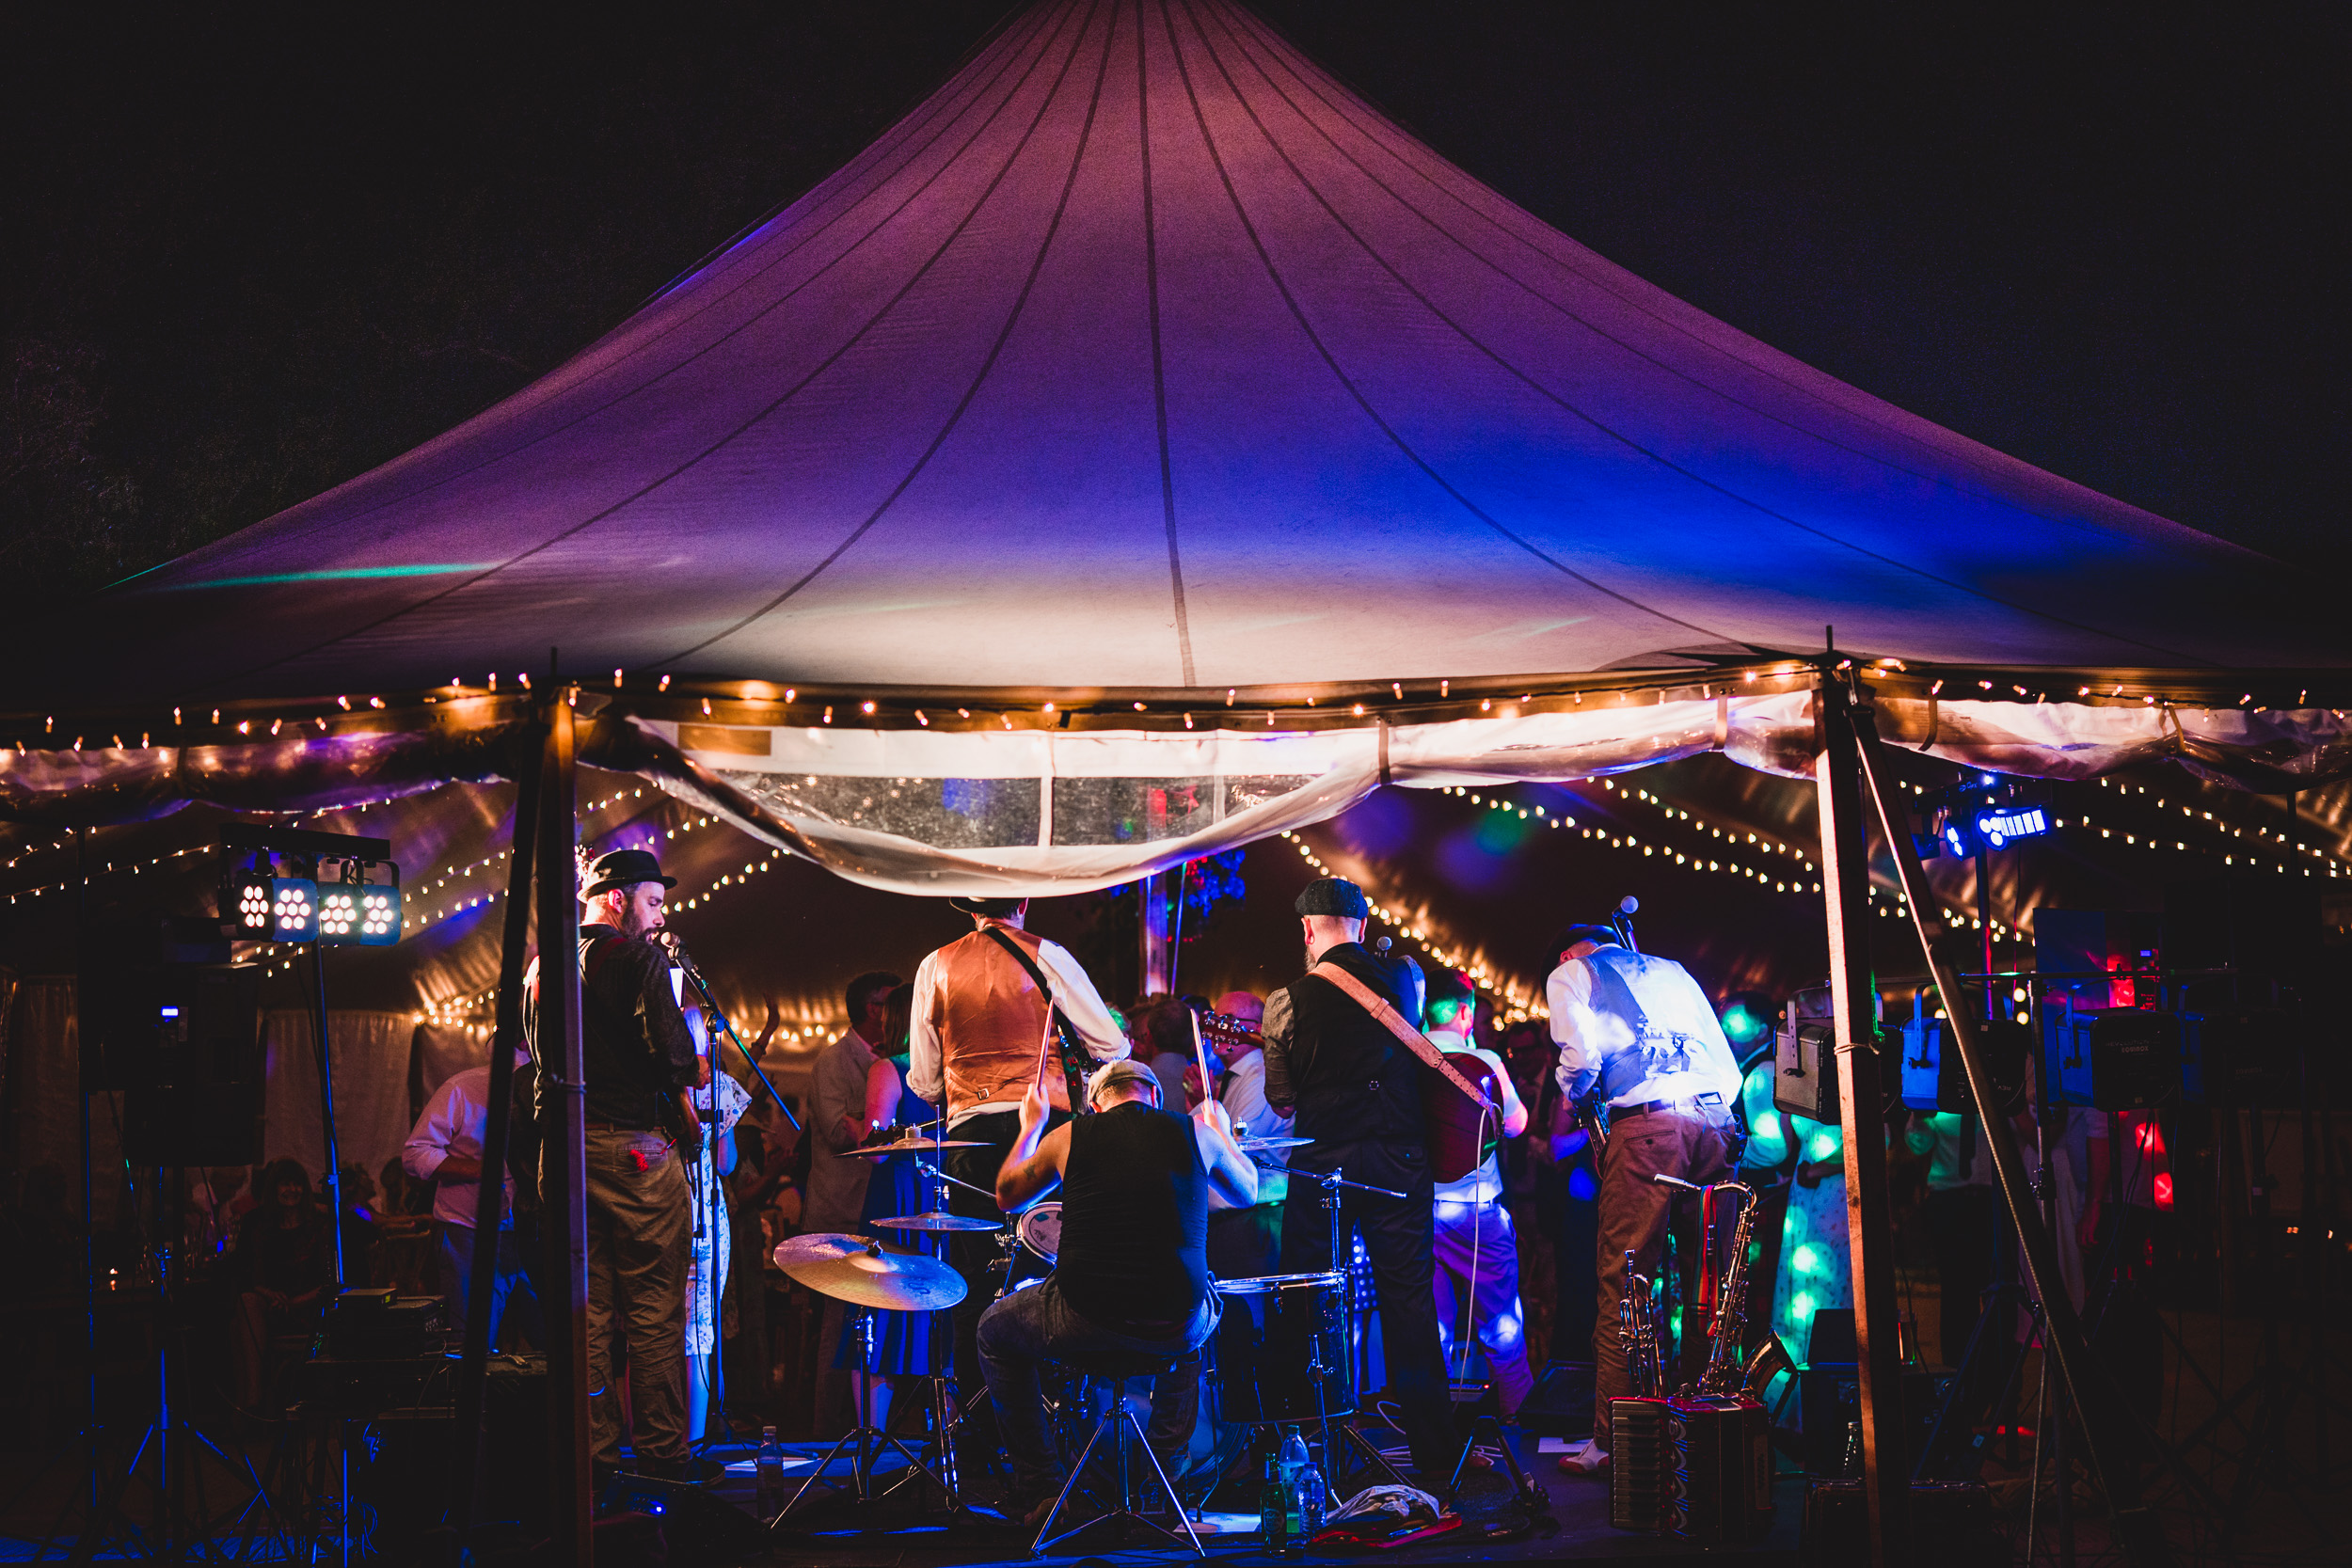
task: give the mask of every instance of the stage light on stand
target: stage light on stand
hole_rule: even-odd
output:
[[[352,859],[340,862],[340,879],[322,884],[318,940],[327,945],[393,945],[400,940],[403,927],[403,905],[396,863]],[[388,882],[369,882],[368,876],[380,869],[389,875]]]
[[[317,883],[309,878],[270,878],[269,927],[272,940],[283,942],[313,941],[319,934],[319,906]]]
[[[271,928],[272,878],[263,872],[246,871],[236,875],[223,903],[230,912],[226,916],[236,925],[240,932],[257,939],[266,936]]]

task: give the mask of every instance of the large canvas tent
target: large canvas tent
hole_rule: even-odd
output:
[[[54,819],[142,814],[182,800],[320,805],[496,771],[488,743],[517,684],[559,668],[610,700],[583,755],[660,773],[771,840],[866,881],[910,891],[1094,887],[1339,810],[1376,783],[1584,774],[1707,749],[1794,772],[1812,752],[1806,658],[1836,643],[1879,664],[1887,722],[1911,741],[1989,766],[2077,776],[2166,751],[2279,788],[2319,782],[2341,765],[2341,720],[2311,700],[2347,645],[2295,573],[1930,426],[1711,321],[1538,223],[1417,142],[1234,5],[1064,0],[1019,13],[945,86],[835,176],[702,263],[561,370],[434,442],[311,501],[119,586],[31,635],[5,677],[15,721],[7,809]],[[923,781],[874,807],[872,780]]]
[[[1010,19],[946,85],[829,181],[707,260],[559,371],[405,457],[26,629],[0,687],[0,815],[43,828],[135,822],[199,801],[243,811],[321,811],[518,776],[546,720],[579,754],[868,887],[924,895],[1094,890],[1337,815],[1378,787],[1592,777],[1706,752],[1831,788],[1829,692],[1866,686],[1884,740],[1973,766],[2074,779],[2167,755],[2208,775],[2274,791],[2311,787],[2350,771],[2344,623],[2287,568],[1994,452],[1794,362],[1607,263],[1454,168],[1227,0],[1042,0]],[[1849,1025],[1855,964],[1831,875],[1832,950]],[[1841,824],[1850,899],[1861,830],[1849,801]]]

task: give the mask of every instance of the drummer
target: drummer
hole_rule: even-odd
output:
[[[996,1181],[997,1202],[1009,1213],[1062,1188],[1060,1245],[1055,1273],[1039,1286],[1010,1292],[987,1308],[977,1331],[979,1357],[1015,1473],[1008,1512],[1036,1524],[1055,1496],[1038,1368],[1045,1359],[1085,1364],[1089,1354],[1173,1358],[1176,1370],[1155,1386],[1147,1442],[1165,1469],[1189,1442],[1197,1411],[1200,1347],[1217,1323],[1205,1257],[1206,1205],[1211,1192],[1245,1208],[1256,1197],[1257,1169],[1236,1145],[1223,1106],[1206,1100],[1186,1119],[1160,1108],[1160,1084],[1146,1065],[1123,1059],[1097,1068],[1087,1086],[1092,1115],[1046,1129],[1051,1107],[1044,1086],[1032,1085],[1020,1106],[1020,1132]]]

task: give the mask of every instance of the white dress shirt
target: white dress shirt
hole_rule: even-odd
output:
[[[1552,972],[1547,984],[1551,1037],[1559,1047],[1557,1082],[1572,1099],[1581,1098],[1599,1084],[1610,1104],[1623,1105],[1718,1094],[1726,1115],[1738,1104],[1740,1084],[1737,1062],[1707,995],[1682,966],[1672,960],[1605,944],[1586,958],[1567,959]]]
[[[476,1220],[478,1183],[474,1179],[453,1181],[436,1181],[436,1174],[451,1155],[480,1161],[487,1117],[489,1067],[465,1069],[443,1082],[430,1099],[401,1151],[402,1167],[412,1179],[435,1182],[434,1219],[471,1229]],[[512,1175],[507,1176],[503,1223],[510,1227],[515,1211]]]
[[[1125,1058],[1130,1045],[1081,964],[1061,945],[1041,939],[1035,960],[1050,984],[1057,1009],[1074,1024],[1087,1053],[1098,1063]],[[923,959],[913,983],[908,1085],[917,1096],[936,1105],[945,1103],[943,1048],[935,1019],[941,1007],[939,954],[935,951]],[[1018,1101],[997,1101],[973,1106],[954,1115],[950,1128],[980,1114],[1019,1110]]]

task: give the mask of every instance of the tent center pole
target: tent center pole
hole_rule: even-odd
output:
[[[500,975],[469,1272],[464,1351],[458,1372],[457,1442],[453,1447],[452,1518],[460,1545],[469,1545],[476,1502],[482,1492],[488,1451],[484,1417],[487,1357],[491,1347],[491,1307],[506,1215],[504,1204],[516,1051],[522,1047],[522,985],[529,938],[545,738],[534,724],[520,738]]]
[[[568,691],[551,679],[545,721],[535,875],[540,958],[536,1037],[542,1085],[548,1089],[541,1173],[550,1300],[542,1304],[548,1333],[548,1417],[551,1562],[590,1564],[594,1496],[590,1450],[588,1306],[585,1238],[585,1132],[576,837],[576,736]]]
[[[1816,696],[1822,741],[1815,765],[1851,1274],[1854,1284],[1856,1352],[1866,1498],[1872,1568],[1898,1568],[1911,1559],[1909,1466],[1902,1410],[1899,1338],[1894,1291],[1892,1229],[1887,1193],[1877,995],[1868,949],[1869,861],[1850,687],[1826,669]]]

